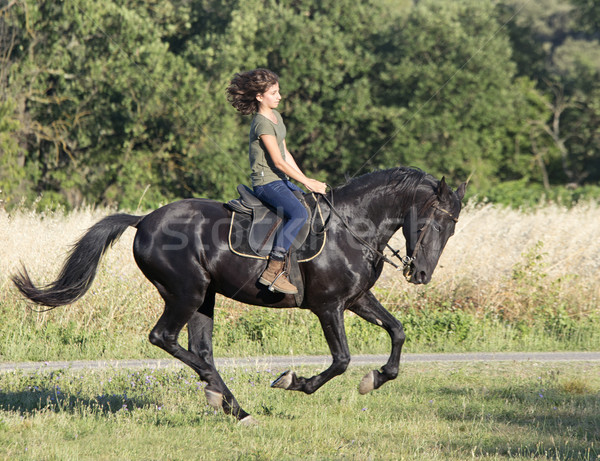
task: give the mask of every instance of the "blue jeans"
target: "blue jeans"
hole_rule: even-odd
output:
[[[279,180],[260,186],[253,187],[256,196],[276,209],[279,216],[283,217],[284,222],[283,226],[279,228],[274,240],[273,251],[285,254],[289,249],[298,233],[306,222],[308,218],[308,214],[304,206],[293,193],[293,191],[303,191],[299,187],[287,180]]]

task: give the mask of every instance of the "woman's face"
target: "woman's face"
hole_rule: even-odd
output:
[[[281,99],[281,96],[279,92],[279,83],[277,82],[267,89],[264,93],[257,95],[256,99],[258,100],[261,107],[267,109],[273,109],[277,107]]]

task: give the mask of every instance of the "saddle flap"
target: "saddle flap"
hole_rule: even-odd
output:
[[[269,254],[273,245],[276,233],[283,220],[265,206],[255,208],[248,236],[250,246],[257,255],[265,256]]]

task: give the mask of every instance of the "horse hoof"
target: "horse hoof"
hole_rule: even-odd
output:
[[[365,375],[362,379],[359,385],[359,392],[362,396],[374,390],[375,388],[375,371],[373,370]]]
[[[209,405],[214,408],[218,409],[222,408],[223,404],[223,394],[222,394],[218,392],[207,389],[205,389],[205,394]]]
[[[271,383],[271,387],[274,388],[278,388],[287,389],[291,386],[294,375],[294,372],[293,372],[289,370],[280,375],[280,376]]]
[[[244,419],[239,420],[237,424],[241,426],[255,426],[259,425],[259,421],[254,418],[250,415],[247,416],[243,418]]]

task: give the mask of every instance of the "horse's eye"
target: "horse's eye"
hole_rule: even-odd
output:
[[[440,232],[441,229],[439,225],[435,224],[433,224],[432,227],[434,231],[439,232]]]

